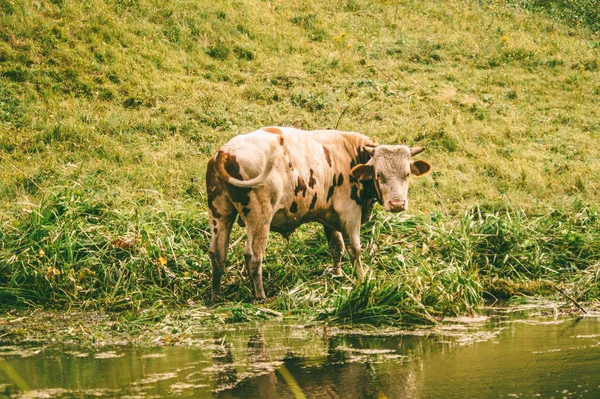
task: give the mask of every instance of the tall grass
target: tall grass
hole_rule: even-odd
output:
[[[31,204],[24,210],[25,216],[15,224],[6,229],[0,262],[3,282],[0,292],[8,303],[9,299],[35,303],[76,303],[83,306],[110,308],[128,308],[141,304],[150,304],[157,300],[175,302],[194,295],[203,288],[197,284],[207,279],[199,275],[198,266],[202,262],[207,235],[206,217],[199,217],[189,205],[185,210],[165,208],[165,204],[157,193],[148,193],[142,204],[133,204],[130,210],[114,210],[110,204],[82,191],[65,189],[48,197],[38,206]]]
[[[448,219],[439,214],[399,217],[380,212],[363,229],[364,259],[369,270],[367,281],[359,285],[350,277],[334,278],[324,273],[324,265],[330,262],[326,241],[321,230],[313,225],[305,226],[287,242],[273,234],[265,263],[265,288],[272,299],[258,308],[241,304],[252,300],[250,285],[243,270],[243,229],[234,229],[228,272],[224,280],[224,295],[232,302],[220,308],[220,312],[230,312],[229,321],[289,315],[300,315],[347,323],[393,324],[403,322],[434,322],[445,316],[474,313],[486,290],[497,293],[494,281],[514,281],[518,293],[518,282],[541,281],[576,289],[570,294],[578,300],[597,299],[600,268],[600,219],[596,209],[577,202],[570,212],[549,211],[545,214],[529,216],[514,208],[491,212],[478,208],[468,211],[459,219]],[[210,297],[210,267],[207,253],[210,231],[206,214],[191,203],[166,203],[157,193],[147,192],[142,203],[131,204],[129,209],[115,210],[111,204],[81,190],[64,189],[47,197],[38,205],[31,204],[14,224],[3,230],[3,245],[0,250],[0,291],[4,305],[29,304],[51,306],[70,306],[119,310],[138,310],[144,307],[207,301]]]

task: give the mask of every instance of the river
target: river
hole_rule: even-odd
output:
[[[522,307],[492,307],[483,310],[484,316],[450,319],[438,326],[409,329],[389,328],[342,329],[316,324],[308,325],[293,321],[234,324],[201,325],[188,329],[186,339],[171,343],[163,341],[145,345],[93,344],[65,344],[57,340],[40,341],[36,340],[0,344],[0,397],[13,398],[262,398],[344,398],[600,398],[600,316],[555,313],[555,307],[547,306],[542,309]]]

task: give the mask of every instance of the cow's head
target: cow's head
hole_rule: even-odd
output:
[[[365,164],[360,164],[354,167],[351,171],[351,176],[359,180],[374,180],[374,185],[381,201],[387,211],[395,212],[406,211],[408,208],[408,187],[410,175],[421,176],[429,172],[431,168],[430,164],[422,160],[412,161],[411,157],[419,153],[425,149],[421,147],[411,148],[403,145],[379,145],[375,147],[363,147],[364,151],[371,155],[371,159]]]

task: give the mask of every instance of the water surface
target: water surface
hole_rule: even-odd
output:
[[[451,320],[440,327],[411,330],[385,329],[341,330],[323,326],[306,326],[293,322],[276,322],[198,327],[192,330],[188,340],[172,345],[141,346],[121,345],[63,345],[57,342],[38,344],[0,345],[0,398],[90,398],[105,397],[140,398],[335,398],[600,398],[600,318],[593,316],[532,316],[509,308],[491,310],[487,317]]]

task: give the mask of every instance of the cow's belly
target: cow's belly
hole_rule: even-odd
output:
[[[292,213],[285,209],[280,209],[273,216],[270,226],[270,230],[281,234],[286,238],[290,235],[302,224],[312,222],[317,222],[328,226],[338,230],[340,229],[339,219],[337,215],[333,210],[327,211],[319,210],[321,211],[311,212],[304,214]]]
[[[270,225],[270,230],[282,234],[286,238],[294,232],[296,228],[302,224],[302,222],[294,217],[288,212],[283,209],[281,209],[274,214],[274,215]]]

